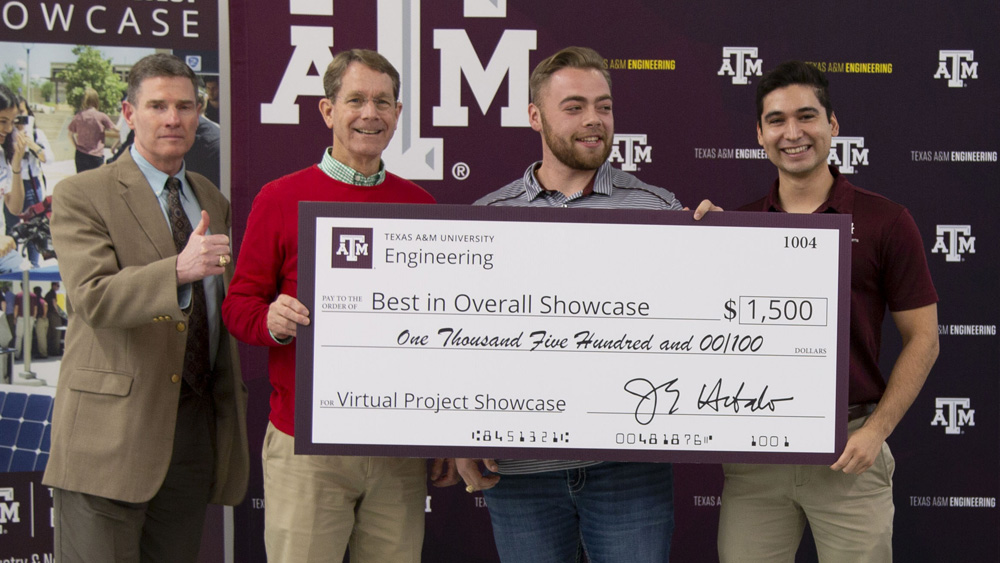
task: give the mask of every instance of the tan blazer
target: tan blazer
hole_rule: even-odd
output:
[[[54,187],[51,232],[68,300],[69,323],[53,413],[51,451],[43,481],[46,485],[128,502],[148,502],[158,490],[165,477],[171,456],[186,338],[187,315],[177,305],[176,249],[159,201],[127,150],[115,163],[68,178]],[[238,504],[247,488],[249,461],[246,427],[246,388],[241,380],[236,342],[223,327],[215,367],[214,397],[217,427],[215,475],[211,503]],[[231,232],[230,204],[205,177],[188,171],[187,178],[202,208],[210,214],[210,229],[215,233]],[[227,289],[232,275],[232,263],[225,270],[224,285]]]

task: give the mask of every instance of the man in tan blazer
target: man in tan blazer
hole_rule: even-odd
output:
[[[141,59],[131,70],[123,115],[136,134],[133,148],[114,163],[69,178],[57,185],[53,197],[52,236],[68,298],[67,342],[54,406],[51,453],[43,483],[54,487],[56,558],[60,563],[83,562],[196,561],[207,503],[237,504],[244,497],[248,475],[248,450],[245,425],[246,391],[241,379],[236,344],[222,324],[219,309],[232,272],[228,233],[231,221],[229,203],[205,177],[185,171],[183,157],[191,147],[198,121],[194,74],[179,58],[158,53]]]

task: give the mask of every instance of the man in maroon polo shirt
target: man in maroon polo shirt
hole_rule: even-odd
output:
[[[817,69],[799,61],[783,63],[761,79],[757,91],[757,140],[779,172],[769,195],[740,209],[746,211],[853,214],[849,391],[849,437],[844,452],[832,466],[724,464],[725,478],[718,543],[721,562],[793,562],[807,520],[812,530],[820,561],[885,562],[892,560],[892,475],[895,463],[885,441],[914,401],[938,355],[937,295],[931,281],[919,232],[907,209],[879,195],[853,186],[827,162],[832,138],[839,133],[839,124],[830,103],[825,76]],[[904,345],[886,382],[878,367],[882,323],[887,306]]]

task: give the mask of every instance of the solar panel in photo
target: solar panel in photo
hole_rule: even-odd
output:
[[[43,471],[49,455],[53,396],[0,391],[0,472],[33,471]]]

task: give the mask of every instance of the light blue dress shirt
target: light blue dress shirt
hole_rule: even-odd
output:
[[[223,296],[223,281],[220,275],[205,277],[203,281],[210,334],[210,359],[213,367],[218,350],[221,322],[220,317],[220,306]],[[165,187],[168,175],[157,169],[140,154],[133,145],[130,149],[131,155],[148,182],[159,201],[168,229],[172,229],[169,223],[167,193]],[[181,181],[180,201],[192,227],[197,226],[201,219],[201,207],[186,179],[185,168],[182,164],[181,170],[173,176]],[[190,305],[192,284],[185,284],[178,287],[178,302],[181,308],[185,309]],[[211,234],[210,227],[207,234]]]

